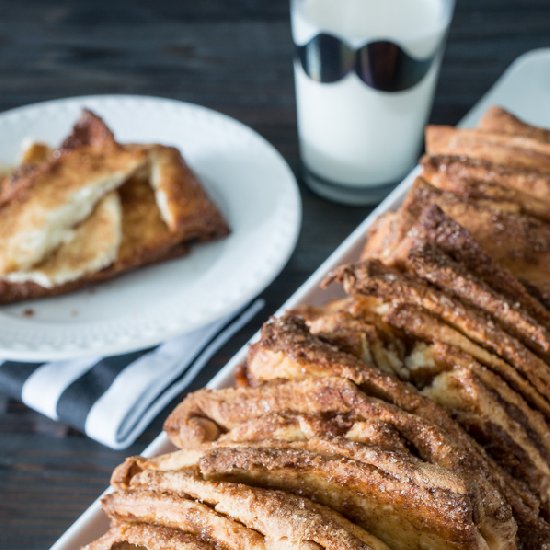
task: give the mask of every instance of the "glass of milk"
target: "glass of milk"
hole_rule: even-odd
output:
[[[454,7],[454,0],[291,0],[292,34],[296,49],[294,62],[299,140],[305,180],[313,190],[324,196],[342,203],[358,205],[376,202],[413,167],[419,155],[424,125],[430,112],[447,30]]]

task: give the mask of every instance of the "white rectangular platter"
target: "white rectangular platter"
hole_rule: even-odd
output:
[[[471,110],[461,122],[461,126],[475,126],[483,112],[491,105],[502,105],[530,123],[550,127],[550,49],[538,49],[527,53],[516,59],[491,89]],[[340,264],[356,261],[359,257],[367,231],[380,214],[397,208],[402,201],[419,170],[415,168],[399,186],[379,205],[286,302],[278,312],[307,305],[318,305],[335,297],[331,292],[319,288],[320,283],[330,271]],[[50,550],[75,550],[101,535],[108,527],[107,519],[103,513],[98,499],[88,509],[65,533]],[[244,361],[246,354],[246,346],[209,382],[208,387],[214,389],[222,388],[232,385],[235,367]],[[143,456],[152,457],[169,451],[173,448],[165,435],[161,434],[142,452]],[[252,340],[259,336],[255,335]]]

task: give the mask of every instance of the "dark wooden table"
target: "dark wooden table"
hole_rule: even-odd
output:
[[[293,169],[299,170],[291,60],[292,55],[287,2],[268,0],[136,0],[130,1],[107,0],[54,2],[45,0],[0,0],[0,111],[33,102],[61,97],[97,93],[135,93],[169,97],[199,103],[236,117],[262,134],[283,154]],[[129,453],[138,453],[158,432],[166,410],[132,447],[122,452],[111,451],[64,426],[55,423],[0,395],[0,548],[47,549],[107,485],[111,469]],[[431,122],[455,124],[517,56],[536,47],[550,46],[550,5],[548,0],[459,0],[447,47]],[[352,208],[333,205],[302,188],[304,220],[298,246],[286,269],[264,293],[268,305],[262,316],[270,315],[368,213],[368,208]],[[220,351],[196,383],[201,386],[244,342],[252,332],[253,326]]]

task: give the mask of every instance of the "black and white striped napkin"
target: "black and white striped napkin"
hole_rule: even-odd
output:
[[[187,388],[212,356],[235,334],[254,318],[264,305],[262,300],[256,299],[237,312],[198,330],[174,338],[158,346],[122,355],[41,363],[27,363],[11,361],[0,361],[0,390],[17,399],[44,415],[72,426],[84,432],[90,437],[111,448],[120,449],[129,446],[168,403]]]

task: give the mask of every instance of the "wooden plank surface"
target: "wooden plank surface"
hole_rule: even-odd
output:
[[[97,93],[133,93],[163,96],[199,103],[236,117],[260,132],[282,153],[295,171],[299,170],[291,60],[292,54],[288,17],[288,2],[261,0],[144,1],[100,0],[92,1],[0,0],[0,111],[28,103],[60,97]],[[47,548],[107,485],[111,469],[128,454],[139,452],[158,432],[166,410],[131,449],[121,452],[110,451],[68,428],[55,423],[0,395],[0,549],[40,549]],[[449,39],[431,121],[453,125],[517,56],[536,47],[550,46],[550,8],[547,0],[459,0]],[[336,206],[302,189],[304,221],[297,249],[282,275],[263,293],[267,303],[263,317],[274,311],[368,213],[370,209]],[[250,328],[220,351],[196,383],[201,386],[234,353],[260,323],[259,319]]]

